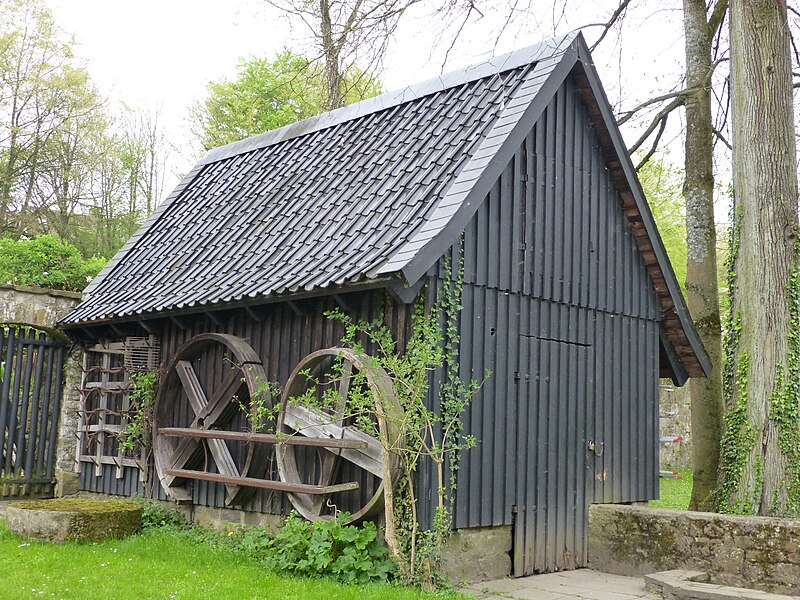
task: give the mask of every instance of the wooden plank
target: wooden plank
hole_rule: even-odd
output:
[[[169,428],[159,428],[158,433],[170,437],[183,437],[226,440],[259,443],[279,444],[332,448],[364,449],[368,446],[364,440],[344,439],[317,438],[257,433],[216,430],[205,430],[189,428]]]
[[[166,469],[165,474],[175,478],[197,479],[221,483],[228,485],[262,488],[293,493],[320,494],[330,494],[338,492],[355,490],[360,487],[358,481],[326,486],[290,483],[279,481],[259,479],[247,477],[234,477],[200,471],[177,469]]]
[[[382,446],[378,440],[359,430],[351,427],[344,427],[331,422],[332,417],[315,410],[300,406],[287,406],[285,412],[285,424],[302,435],[307,437],[358,440],[366,443],[366,447],[362,449],[355,449],[343,448],[340,453],[341,457],[353,463],[378,477],[383,478],[383,473],[381,460]]]
[[[205,393],[190,362],[181,359],[176,366],[176,370],[190,403],[196,415],[199,415],[208,403]]]

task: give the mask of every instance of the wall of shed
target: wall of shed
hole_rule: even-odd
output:
[[[626,223],[621,204],[576,88],[569,81],[554,98],[515,155],[468,226],[464,236],[464,282],[460,331],[461,378],[480,380],[488,369],[491,373],[465,416],[465,430],[478,438],[478,446],[464,454],[458,474],[455,513],[455,528],[514,525],[514,574],[572,568],[586,564],[587,506],[594,502],[628,502],[656,498],[658,491],[658,334],[660,317],[656,295]],[[445,275],[440,264],[431,274],[438,284]],[[596,453],[586,450],[590,440],[596,442]]]

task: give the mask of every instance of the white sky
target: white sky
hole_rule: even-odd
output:
[[[239,56],[271,56],[285,46],[302,51],[307,33],[291,30],[285,19],[261,0],[46,0],[62,29],[75,36],[75,53],[86,60],[92,79],[111,100],[122,100],[130,107],[160,106],[169,138],[178,150],[172,168],[177,174],[166,186],[166,195],[177,180],[177,175],[188,170],[197,155],[186,120],[189,107],[204,96],[207,82],[234,75]],[[612,104],[620,101],[619,89],[626,90],[621,105],[628,107],[677,81],[683,49],[680,11],[672,6],[676,0],[666,0],[657,4],[650,0],[634,1],[624,33],[624,46],[619,45],[616,32],[611,32],[594,57]],[[443,70],[449,71],[537,41],[587,23],[605,21],[616,6],[617,0],[574,0],[569,14],[563,17],[551,8],[564,2],[538,2],[545,8],[535,16],[521,15],[514,19],[498,42],[495,35],[500,26],[499,13],[488,12],[483,19],[475,20],[465,31]],[[390,46],[381,78],[387,91],[432,77],[442,71],[445,47],[434,40],[448,37],[423,9],[407,16]],[[591,44],[599,29],[587,29],[585,33]],[[628,142],[635,140],[635,131],[627,131]],[[497,0],[499,6],[505,6],[508,0]]]

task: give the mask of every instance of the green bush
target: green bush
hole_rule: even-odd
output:
[[[107,262],[104,258],[84,258],[75,247],[52,234],[48,234],[29,239],[14,240],[0,237],[0,283],[74,291],[82,291]]]
[[[185,528],[187,524],[186,518],[179,512],[165,507],[157,502],[138,496],[130,499],[142,507],[142,529],[150,529],[162,527],[172,527]]]
[[[368,522],[359,527],[343,524],[345,515],[341,514],[335,519],[311,522],[305,521],[292,512],[281,530],[263,551],[265,565],[275,572],[303,576],[324,576],[348,583],[366,583],[376,581],[386,582],[395,572],[395,566],[388,557],[388,550],[379,538],[374,523]]]

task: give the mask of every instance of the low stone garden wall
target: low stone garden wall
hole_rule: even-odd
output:
[[[715,583],[794,595],[800,593],[800,520],[726,515],[619,505],[592,505],[589,512],[588,562],[590,568],[621,575],[638,576],[679,568],[708,572]]]

